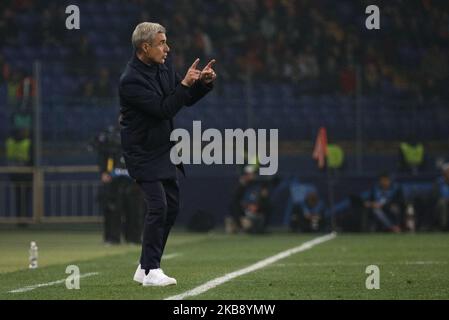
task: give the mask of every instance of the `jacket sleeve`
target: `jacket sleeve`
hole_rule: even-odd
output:
[[[201,81],[197,81],[189,88],[188,88],[190,96],[190,98],[188,102],[187,100],[186,106],[191,106],[193,105],[202,98],[210,91],[213,89],[213,83],[207,84],[205,84]],[[177,87],[181,85],[182,78],[181,77],[177,72],[176,75],[176,85]]]
[[[189,88],[181,84],[178,85],[172,94],[164,98],[160,96],[153,91],[149,89],[144,85],[138,82],[131,82],[129,83],[125,83],[120,86],[120,95],[124,102],[131,106],[134,106],[151,116],[163,119],[170,119],[174,117],[184,105],[186,105],[192,98],[189,91]]]

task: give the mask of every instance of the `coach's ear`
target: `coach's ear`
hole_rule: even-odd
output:
[[[150,44],[146,42],[144,42],[141,47],[141,50],[147,55],[148,55],[148,51],[150,48]]]

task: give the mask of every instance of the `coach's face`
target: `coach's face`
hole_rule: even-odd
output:
[[[161,64],[165,63],[165,61],[170,50],[169,46],[167,44],[167,39],[165,33],[158,33],[150,44],[146,42],[142,44],[142,50],[146,57],[149,62]]]

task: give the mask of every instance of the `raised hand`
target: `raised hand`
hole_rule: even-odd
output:
[[[216,79],[217,76],[215,72],[212,67],[213,65],[216,61],[217,60],[213,59],[204,67],[205,68],[201,71],[200,78],[202,82],[208,84],[212,82]]]
[[[186,86],[190,87],[191,86],[200,78],[201,72],[200,70],[197,70],[197,66],[200,60],[201,59],[197,58],[188,70],[184,78],[181,83]]]

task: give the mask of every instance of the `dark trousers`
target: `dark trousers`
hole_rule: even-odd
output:
[[[170,230],[176,219],[179,209],[179,185],[177,180],[160,180],[162,181],[142,182],[138,183],[143,192],[146,205],[146,212],[144,221],[142,249],[140,263],[142,269],[155,269],[160,268],[160,262]]]

